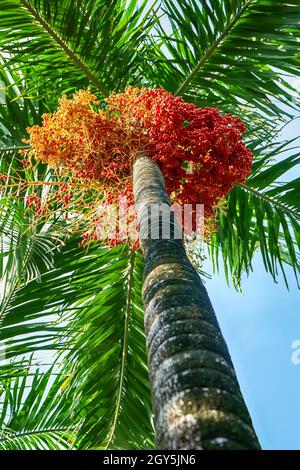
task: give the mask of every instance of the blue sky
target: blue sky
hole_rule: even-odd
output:
[[[243,394],[247,403],[257,433],[261,444],[264,449],[300,449],[300,434],[299,430],[300,408],[300,365],[293,364],[291,358],[293,352],[292,345],[293,341],[300,340],[300,331],[299,292],[294,284],[292,274],[290,275],[291,291],[287,291],[282,279],[275,285],[272,279],[265,271],[263,265],[257,257],[254,264],[254,273],[243,281],[243,295],[228,287],[225,280],[224,274],[214,275],[212,280],[206,282],[207,289],[217,314],[223,334],[228,345],[236,370]]]
[[[290,293],[286,288],[281,276],[277,285],[266,272],[258,254],[254,263],[254,272],[248,277],[244,277],[242,285],[243,291],[242,295],[226,284],[224,273],[216,274],[205,284],[217,314],[223,334],[230,350],[244,397],[248,406],[258,436],[263,449],[300,450],[300,434],[299,430],[300,414],[300,364],[296,365],[292,361],[292,343],[296,340],[300,340],[300,296],[291,270],[287,269],[290,286]],[[287,127],[281,135],[282,140],[299,136],[300,120],[296,120]],[[209,263],[204,268],[211,273]],[[299,168],[296,175],[299,176]]]

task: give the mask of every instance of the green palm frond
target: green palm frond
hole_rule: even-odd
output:
[[[40,283],[34,280],[18,290],[5,310],[0,327],[0,341],[5,345],[6,359],[11,360],[43,350],[60,350],[64,373],[68,376],[64,385],[65,390],[75,391],[71,413],[79,419],[80,423],[74,445],[80,448],[106,448],[149,447],[153,446],[150,397],[143,325],[143,315],[141,295],[142,262],[140,253],[133,255],[123,246],[113,249],[94,247],[85,254],[75,241],[69,241],[55,258],[55,268],[43,275]]]
[[[180,3],[169,0],[163,0],[164,15],[158,27],[156,54],[160,57],[150,71],[152,79],[169,89],[186,98],[197,101],[201,106],[218,106],[225,111],[235,110],[240,115],[239,109],[244,103],[255,112],[259,110],[263,115],[277,117],[289,112],[286,107],[293,106],[294,91],[283,75],[299,76],[299,67],[300,59],[298,42],[300,5],[297,0],[287,2],[280,0],[188,0]]]
[[[32,74],[31,87],[42,89],[47,93],[55,93],[55,89],[59,90],[58,95],[62,93],[92,84],[101,94],[105,95],[111,90],[138,79],[141,75],[140,65],[145,63],[144,52],[147,33],[156,19],[152,14],[156,2],[151,2],[150,8],[147,1],[128,0],[85,0],[78,2],[67,0],[3,0],[1,4],[0,25],[0,45],[6,64],[11,64],[27,76]],[[61,69],[62,76],[56,72]]]
[[[69,327],[83,331],[74,335],[72,349],[67,357],[67,362],[74,374],[72,383],[78,394],[78,400],[73,413],[84,416],[80,432],[76,440],[80,448],[94,447],[101,448],[124,448],[133,446],[140,448],[153,444],[153,430],[150,422],[151,410],[143,326],[143,313],[141,295],[142,272],[143,267],[140,254],[128,254],[126,249],[111,265],[104,270],[100,280],[108,286],[88,301],[78,314],[78,307],[75,303],[76,316]],[[89,268],[85,285],[94,283],[94,277]]]
[[[300,183],[299,176],[286,182],[283,178],[287,174],[298,171],[300,160],[300,153],[299,148],[291,148],[287,143],[272,146],[262,150],[255,162],[253,173],[248,179],[246,184],[235,187],[231,192],[228,199],[228,210],[226,214],[220,214],[218,219],[220,226],[219,231],[214,235],[210,245],[210,254],[217,268],[221,250],[227,277],[229,272],[238,286],[243,271],[249,273],[252,269],[252,262],[254,254],[259,250],[266,270],[271,273],[272,277],[276,280],[280,269],[287,283],[284,265],[288,264],[293,268],[296,280],[298,280],[300,265],[300,237],[300,205],[299,201]],[[271,162],[275,156],[277,162]]]
[[[2,293],[0,296],[0,319],[8,303],[18,287],[22,284],[33,278],[39,278],[42,272],[52,268],[53,264],[54,254],[62,243],[64,237],[63,233],[50,226],[40,225],[33,224],[30,215],[26,211],[23,200],[5,196],[0,197],[0,242],[1,246],[0,269],[0,276],[2,283]]]
[[[26,128],[34,124],[39,122],[40,117],[46,109],[37,94],[29,98],[27,94],[27,81],[21,73],[14,70],[11,66],[3,65],[0,59],[0,79],[3,87],[4,95],[4,101],[0,106],[0,137],[1,153],[1,158],[4,151],[17,151],[24,146],[22,140],[26,135]]]
[[[5,363],[5,350],[5,345],[1,345],[4,346],[0,350],[0,383],[4,382],[4,381],[9,379],[13,379],[20,376],[25,377],[23,376],[27,375],[32,365],[32,362],[30,356],[29,358],[11,362],[9,363]]]
[[[13,378],[2,379],[0,383],[0,450],[49,450],[68,449],[71,435],[69,417],[69,411],[70,403],[65,399],[61,400],[61,377],[53,378],[51,369],[43,373],[37,369],[34,374],[27,373]]]

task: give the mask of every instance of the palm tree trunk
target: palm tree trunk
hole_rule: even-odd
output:
[[[149,207],[154,204],[170,204],[165,188],[163,176],[157,165],[147,156],[142,155],[135,161],[133,169],[133,181],[135,200],[140,223],[140,238],[145,260],[143,295],[149,367],[154,410],[157,447],[163,449],[259,449],[259,444],[247,408],[243,399],[228,350],[223,338],[209,298],[198,274],[187,258],[182,239],[161,239],[149,239],[149,230],[152,224],[158,224],[159,220],[150,220]],[[174,230],[174,221],[168,222]]]

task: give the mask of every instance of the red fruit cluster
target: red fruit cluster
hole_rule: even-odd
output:
[[[164,175],[167,189],[174,203],[205,204],[205,216],[210,216],[219,200],[227,194],[235,184],[243,182],[250,171],[253,156],[242,140],[242,135],[246,129],[241,120],[228,114],[222,116],[218,109],[210,108],[199,108],[162,89],[152,89],[129,87],[123,93],[111,94],[106,100],[105,108],[100,109],[96,96],[91,94],[89,90],[80,90],[72,99],[62,98],[56,113],[43,115],[43,126],[34,126],[28,130],[30,138],[27,142],[31,145],[30,154],[56,168],[62,174],[68,174],[82,181],[93,181],[102,186],[105,202],[114,204],[120,196],[126,195],[133,202],[131,182],[131,171],[133,162],[138,152],[144,152],[153,158],[159,165]]]
[[[26,200],[27,206],[31,208],[34,208],[37,214],[39,215],[43,215],[47,212],[46,211],[45,205],[43,205],[40,196],[36,193],[29,195]]]
[[[197,108],[194,104],[185,102],[181,97],[176,97],[162,89],[143,89],[127,88],[124,93],[113,95],[107,100],[109,110],[119,113],[119,120],[124,126],[130,121],[133,131],[133,139],[144,144],[146,151],[159,165],[163,173],[168,191],[175,201],[181,204],[188,203],[193,204],[200,203],[205,205],[205,214],[209,215],[220,198],[228,194],[234,185],[240,182],[244,182],[246,177],[251,171],[253,154],[245,145],[242,140],[242,135],[246,130],[245,126],[239,118],[227,114],[223,116],[216,108]]]
[[[71,200],[73,203],[73,192],[68,184],[64,183],[58,185],[59,189],[55,191],[51,191],[51,188],[48,193],[44,195],[42,199],[38,191],[33,192],[26,197],[26,204],[28,208],[32,208],[38,216],[44,216],[48,211],[52,213],[59,207],[69,208]],[[27,184],[24,186],[28,186],[28,182]],[[55,188],[55,185],[52,186]]]

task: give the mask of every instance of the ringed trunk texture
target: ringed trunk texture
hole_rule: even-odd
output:
[[[140,241],[145,260],[143,291],[148,357],[155,421],[157,447],[161,449],[251,449],[255,450],[260,448],[249,414],[241,393],[232,362],[207,293],[197,272],[191,264],[186,255],[182,239],[161,239],[150,239],[148,227],[165,222],[150,219],[149,209],[152,204],[170,204],[164,183],[163,175],[157,165],[147,156],[143,155],[136,159],[133,168],[133,185],[140,225]],[[174,228],[174,219],[169,224]]]

